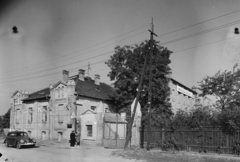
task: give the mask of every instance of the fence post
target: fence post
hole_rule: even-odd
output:
[[[162,128],[162,145],[163,145],[165,138],[165,130],[166,129]]]
[[[115,148],[117,148],[117,144],[118,136],[118,114],[116,114],[117,121],[116,126],[116,134],[115,139],[116,137],[116,143]]]

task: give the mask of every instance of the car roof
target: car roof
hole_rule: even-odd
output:
[[[11,133],[27,133],[24,131],[10,131],[12,132],[8,132]]]

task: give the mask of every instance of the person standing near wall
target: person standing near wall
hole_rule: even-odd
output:
[[[70,135],[70,146],[73,147],[75,146],[76,140],[76,136],[73,130],[72,133]]]
[[[80,145],[80,139],[81,135],[80,132],[77,131],[76,134],[76,139],[77,145]]]

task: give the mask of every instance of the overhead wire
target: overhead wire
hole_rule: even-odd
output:
[[[232,37],[231,37],[224,39],[222,39],[220,40],[207,43],[197,46],[192,47],[179,50],[175,51],[172,52],[175,53],[176,53],[188,50],[193,49],[204,46],[217,43],[220,42],[231,39],[238,37],[236,36]]]
[[[114,52],[115,51],[108,51],[110,52],[106,52],[102,54],[98,55],[88,58],[84,59],[85,60],[76,61],[70,64],[63,65],[56,67],[45,70],[40,71],[36,72],[23,75],[16,76],[12,77],[5,78],[5,79],[9,79],[19,77],[24,77],[29,75],[33,75],[39,73],[40,73],[51,70],[57,69],[61,67],[69,66],[70,65],[79,63],[85,61],[99,57],[104,56],[102,55],[107,55]],[[30,78],[24,78],[24,79],[8,80],[4,80],[0,81],[0,83],[15,81],[18,81],[28,79],[32,79]],[[45,75],[41,75],[41,77],[43,76],[47,76],[57,74],[59,74],[59,72],[53,72],[55,73],[50,73]],[[109,59],[104,59],[104,60],[93,63],[92,65],[100,63],[108,60]],[[76,68],[70,69],[69,70],[69,71],[73,70],[78,69],[81,67],[84,67],[89,65],[84,65]],[[142,41],[144,40],[139,41],[132,44],[134,44],[138,43]],[[37,77],[31,77],[34,78],[39,78]]]
[[[118,36],[107,40],[93,45],[76,51],[66,54],[58,58],[59,59],[61,59],[65,57],[68,57],[79,52],[86,50],[99,45],[103,44],[107,42],[123,36],[138,30],[150,25],[151,24],[148,24],[143,26],[128,32],[120,35]],[[143,33],[147,31],[143,31],[138,33],[123,39],[119,40],[115,42],[104,46],[93,50],[91,51],[90,52],[103,48],[121,41],[131,38],[135,36]],[[56,60],[56,58],[53,59],[49,60],[46,62],[47,61],[43,62],[42,62],[38,64],[34,64],[33,67],[36,66],[43,64],[45,64],[51,62],[52,64],[52,60],[54,62],[60,62]],[[17,71],[20,70],[27,69],[25,68],[20,68],[22,69],[17,69]],[[89,52],[90,51],[86,52],[83,54],[89,53]],[[76,56],[74,57],[76,57],[80,56],[78,55]],[[36,67],[34,69],[38,68],[40,67]],[[72,57],[71,57],[69,58],[74,58]],[[83,55],[82,53],[81,55]]]
[[[160,44],[160,45],[164,45],[179,41],[185,39],[199,35],[214,31],[231,25],[234,25],[240,22],[240,20],[226,24],[216,27],[203,31],[196,33],[186,36],[179,38],[166,42]],[[233,13],[239,12],[240,10],[237,11],[236,11],[223,15],[219,16],[215,18],[210,19],[199,23],[188,26],[171,32],[163,34],[159,36],[158,37],[168,34],[184,29],[200,24],[206,22],[222,17]],[[67,65],[72,65],[72,63],[70,64],[64,65],[57,67],[53,68],[55,69],[60,67],[69,66]],[[13,76],[16,77],[22,77],[20,76]],[[45,70],[43,71],[39,71],[42,72],[47,71]],[[46,70],[50,70],[52,69],[48,69]],[[100,57],[98,56],[97,56],[95,57]],[[84,60],[82,61],[87,61],[85,60]],[[24,75],[23,75],[21,76],[26,76]],[[125,39],[127,39],[126,37]],[[34,74],[36,74],[35,72]],[[31,75],[30,73],[29,75]]]
[[[189,28],[200,24],[212,21],[216,19],[218,19],[222,17],[224,17],[228,15],[234,14],[235,13],[240,12],[240,10],[238,10],[225,14],[221,15],[207,20],[197,23],[181,28],[170,32],[159,35],[158,37],[161,37],[175,32]],[[80,50],[73,52],[72,54],[74,54],[81,51],[88,49],[101,44],[105,43],[109,41],[125,35],[138,30],[150,25],[151,24],[147,24],[143,26],[128,32],[120,35],[114,38],[112,38],[102,42],[96,44]],[[71,52],[70,54],[65,55],[62,57],[66,57],[70,55],[71,55]],[[171,42],[167,42],[165,43],[169,43]],[[47,62],[51,61],[53,60],[50,60]],[[33,65],[36,66],[36,65],[37,64]],[[44,63],[46,63],[45,61]],[[38,63],[37,65],[39,65]]]
[[[220,16],[215,17],[201,22],[190,25],[176,30],[166,33],[159,35],[156,37],[161,37],[175,32],[186,29],[191,27],[196,26],[200,24],[208,22],[219,18],[224,17],[228,15],[234,14],[235,13],[240,12],[240,10],[237,10],[226,14],[224,14]]]
[[[240,20],[236,21],[229,23],[216,27],[202,31],[197,33],[191,34],[186,36],[171,40],[166,42],[160,43],[160,45],[164,45],[176,42],[182,40],[186,39],[200,35],[208,33],[214,31],[227,27],[233,25],[239,24],[240,22]]]

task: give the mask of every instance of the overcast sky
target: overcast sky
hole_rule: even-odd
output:
[[[234,35],[234,28],[239,27],[240,19],[240,1],[236,0],[166,0],[15,0],[6,0],[6,2],[0,2],[0,106],[0,115],[5,114],[10,105],[10,94],[17,90],[26,90],[33,92],[45,88],[54,83],[62,79],[62,70],[70,70],[70,75],[76,75],[79,69],[87,69],[88,62],[91,66],[90,77],[98,73],[101,77],[101,81],[110,84],[110,80],[107,76],[109,69],[104,62],[112,56],[115,45],[133,45],[141,42],[149,38],[149,31],[152,16],[153,18],[155,33],[159,36],[154,38],[160,41],[162,45],[173,51],[171,58],[172,77],[186,86],[191,87],[207,75],[211,76],[219,70],[231,69],[235,63],[239,62],[240,35]],[[18,28],[19,33],[13,35],[12,31],[13,25]]]

